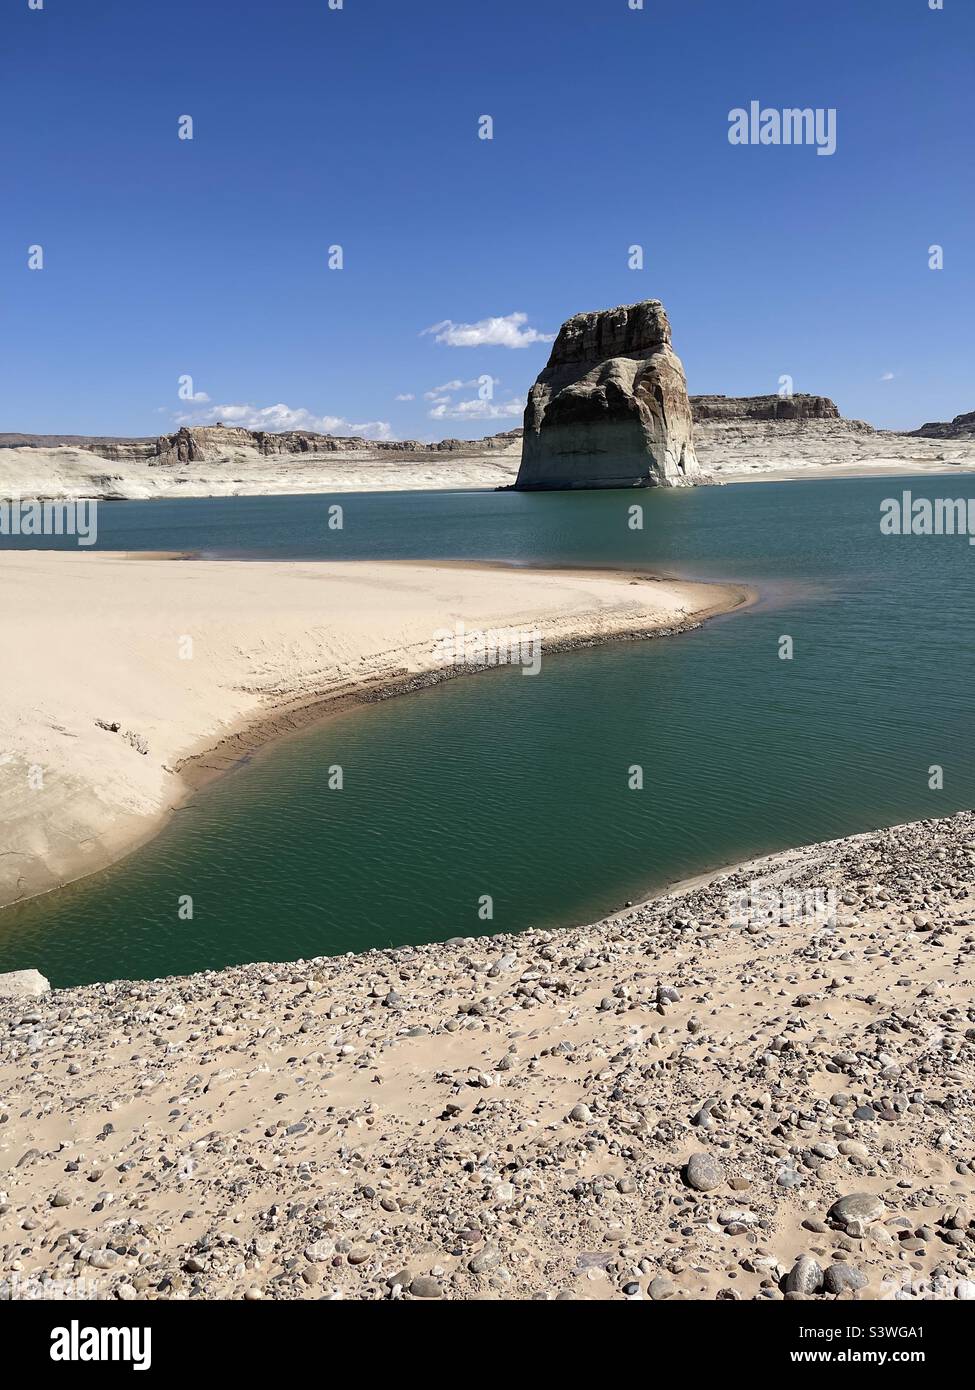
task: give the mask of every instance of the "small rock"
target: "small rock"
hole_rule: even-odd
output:
[[[699,1152],[691,1155],[686,1165],[684,1175],[686,1184],[697,1191],[708,1191],[722,1184],[724,1175],[722,1166],[714,1156],[706,1152]]]
[[[335,1255],[335,1246],[333,1241],[321,1240],[311,1244],[304,1249],[304,1258],[311,1263],[321,1263],[329,1261]]]
[[[482,1273],[494,1267],[499,1261],[500,1253],[496,1247],[487,1246],[469,1260],[468,1268],[474,1273]]]
[[[864,1287],[868,1282],[866,1276],[862,1272],[851,1266],[840,1263],[834,1263],[827,1268],[823,1279],[825,1291],[832,1294],[840,1294],[847,1290],[858,1290]]]
[[[885,1206],[879,1197],[869,1193],[854,1193],[841,1198],[829,1209],[828,1218],[838,1224],[848,1227],[852,1225],[862,1228],[882,1218],[885,1212]]]
[[[786,1294],[795,1293],[807,1295],[818,1293],[823,1286],[824,1276],[822,1268],[816,1260],[807,1255],[803,1254],[797,1260],[792,1269],[786,1277],[784,1289]]]
[[[430,1276],[416,1276],[409,1285],[409,1290],[412,1296],[423,1299],[440,1299],[443,1295],[443,1290],[438,1280]]]

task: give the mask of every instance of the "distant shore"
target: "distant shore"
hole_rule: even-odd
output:
[[[0,496],[65,500],[88,498],[104,501],[247,496],[320,495],[366,492],[489,490],[512,487],[517,477],[521,458],[521,440],[500,436],[481,441],[451,441],[452,447],[403,450],[359,440],[359,447],[342,450],[343,440],[328,452],[262,453],[252,447],[234,446],[215,457],[160,461],[137,457],[106,458],[83,447],[84,441],[54,446],[0,447]],[[839,418],[800,422],[731,420],[705,420],[695,424],[695,447],[703,475],[697,484],[975,471],[975,440],[920,437],[878,430]]]
[[[445,661],[435,634],[455,628],[537,631],[543,655],[582,645],[681,632],[751,601],[754,593],[744,585],[699,583],[635,573],[400,562],[211,562],[174,556],[148,558],[108,553],[0,551],[0,615],[10,656],[0,698],[0,819],[5,823],[5,848],[0,860],[0,906],[36,895],[107,866],[153,835],[191,791],[260,746],[352,703],[378,700],[440,682],[478,667]]]

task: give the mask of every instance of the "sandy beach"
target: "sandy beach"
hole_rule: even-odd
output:
[[[225,768],[258,744],[320,716],[336,703],[375,698],[441,681],[471,667],[445,664],[435,635],[462,622],[468,630],[538,630],[543,654],[574,645],[681,630],[750,599],[743,586],[695,583],[631,574],[402,563],[298,563],[220,562],[99,554],[21,552],[0,554],[0,610],[7,674],[0,688],[0,811],[6,834],[0,864],[0,905],[23,899],[103,867],[151,835],[200,780]]]
[[[14,1298],[189,1299],[893,1300],[975,1298],[973,1044],[975,815],[967,813],[775,854],[586,927],[498,936],[135,983],[117,982],[0,1001],[0,1292]],[[796,912],[798,901],[834,904],[820,915]]]

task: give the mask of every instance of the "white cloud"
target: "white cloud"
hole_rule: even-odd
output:
[[[445,399],[457,391],[470,388],[483,387],[487,382],[492,388],[500,383],[501,379],[486,374],[465,381],[457,379],[447,382],[424,393],[425,399],[434,402]]]
[[[424,393],[424,399],[431,404],[427,417],[436,420],[483,420],[517,418],[523,414],[525,406],[524,399],[513,397],[501,402],[494,399],[494,388],[500,383],[500,379],[487,373],[469,380],[453,379]],[[456,401],[456,392],[472,388],[478,388],[478,397]]]
[[[397,395],[393,398],[398,402],[406,402],[415,400],[415,393],[402,393]]]
[[[886,372],[881,376],[880,380],[884,382],[893,380],[896,375],[892,372]]]
[[[478,398],[456,401],[445,398],[436,404],[428,413],[429,418],[436,419],[470,420],[519,418],[524,414],[526,401],[522,398],[515,397],[502,402]]]
[[[280,404],[259,408],[249,404],[217,404],[203,412],[175,417],[178,424],[195,425],[212,424],[218,422],[247,429],[274,432],[293,430],[305,430],[317,433],[354,434],[377,439],[391,438],[390,422],[380,421],[356,423],[334,416],[317,416],[304,408],[294,408]]]
[[[513,313],[505,316],[487,318],[472,324],[458,324],[448,319],[429,327],[420,335],[435,334],[435,341],[455,347],[501,346],[514,349],[523,348],[536,343],[553,341],[555,335],[541,333],[536,329],[523,327],[527,321],[527,313]]]
[[[458,380],[449,381],[424,393],[425,399],[433,401],[443,397],[468,386],[473,386],[477,384],[476,379],[469,382],[465,382]]]

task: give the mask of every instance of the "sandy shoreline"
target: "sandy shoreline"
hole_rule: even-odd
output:
[[[543,654],[600,642],[680,632],[751,600],[746,586],[708,584],[629,573],[385,562],[210,562],[184,558],[61,552],[0,552],[0,618],[8,647],[7,676],[0,689],[0,817],[5,825],[4,853],[0,857],[0,906],[43,892],[104,867],[149,838],[192,790],[261,745],[348,705],[426,687],[472,668],[446,666],[436,652],[436,632],[462,622],[468,630],[538,628]]]
[[[721,1300],[975,1298],[975,1035],[970,1008],[975,981],[975,816],[970,812],[774,854],[593,925],[270,965],[261,963],[181,978],[56,990],[38,998],[0,999],[0,1155],[3,1161],[0,1285],[11,1297],[349,1299]],[[743,894],[814,894],[833,893],[831,918],[757,912],[742,924],[731,904]]]

